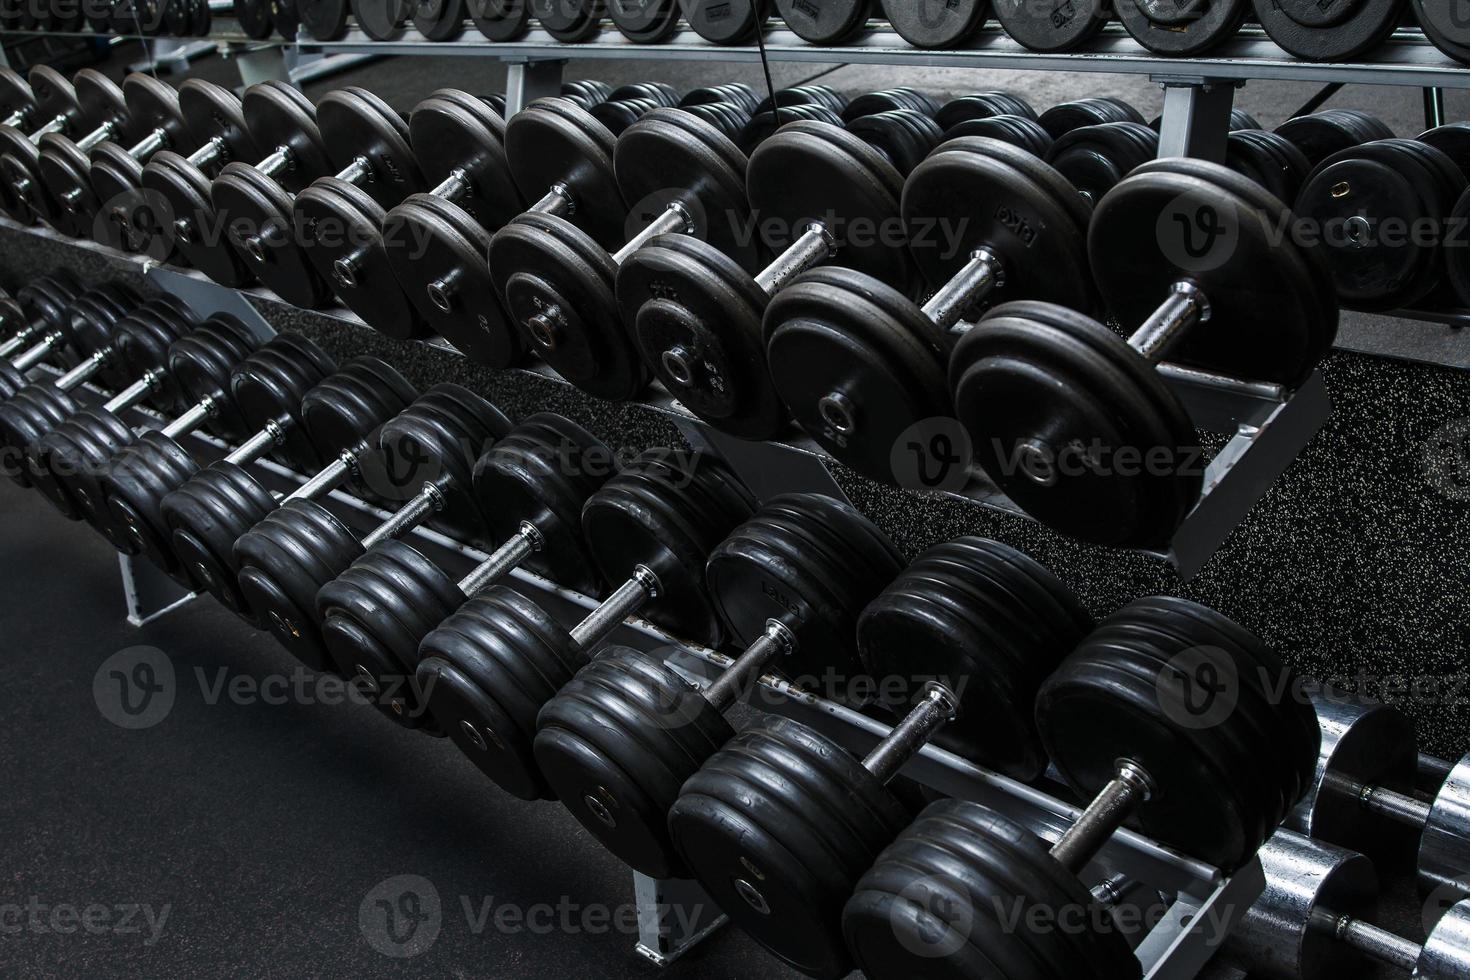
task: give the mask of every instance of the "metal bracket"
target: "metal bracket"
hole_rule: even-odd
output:
[[[674,423],[693,448],[708,452],[728,464],[758,499],[763,500],[788,492],[819,492],[842,500],[846,497],[818,455],[782,444],[743,440],[721,432],[694,418],[680,417]]]
[[[1237,82],[1190,76],[1170,76],[1154,75],[1150,78],[1164,87],[1165,96],[1159,146],[1159,158],[1190,157],[1220,163],[1225,161],[1229,121]]]
[[[293,46],[269,44],[238,48],[231,46],[243,87],[247,87],[262,82],[274,80],[294,84],[292,73],[298,59],[298,50]]]
[[[506,119],[515,114],[530,102],[539,98],[556,96],[560,94],[566,60],[556,59],[510,61],[507,66],[506,101]]]
[[[150,263],[145,270],[145,277],[163,292],[187,305],[200,320],[219,313],[230,315],[242,323],[257,339],[265,341],[275,336],[277,332],[252,304],[241,291],[219,285],[203,277]]]
[[[141,627],[160,618],[194,599],[196,593],[188,592],[147,561],[119,554],[120,567],[127,612],[127,620],[133,627]]]
[[[654,879],[635,872],[634,881],[639,930],[639,940],[635,948],[640,955],[659,967],[668,966],[728,921],[726,917],[696,882],[678,879]]]

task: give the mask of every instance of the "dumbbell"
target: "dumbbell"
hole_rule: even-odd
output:
[[[970,136],[988,137],[1010,143],[1045,159],[1054,144],[1054,137],[1040,122],[1034,109],[1022,99],[1010,93],[997,91],[976,93],[953,99],[940,108],[935,117],[948,139]]]
[[[686,780],[667,820],[673,846],[693,876],[735,923],[789,966],[811,976],[837,978],[852,970],[842,933],[842,910],[860,876],[908,822],[911,814],[887,786],[909,760],[946,728],[977,754],[971,758],[1034,778],[1047,764],[1030,712],[1041,682],[1087,634],[1092,623],[1075,598],[1046,570],[1020,552],[991,540],[964,537],[932,548],[906,569],[863,611],[856,629],[857,650],[869,675],[887,687],[890,676],[904,680],[897,724],[861,758],[809,727],[787,719],[764,719],[729,741]]]
[[[779,130],[752,153],[747,170],[747,189],[751,210],[767,228],[778,226],[776,235],[763,234],[777,258],[753,278],[733,259],[703,241],[685,236],[660,237],[628,258],[618,273],[618,300],[626,323],[653,372],[691,412],[720,430],[747,439],[774,438],[788,417],[766,366],[761,320],[769,301],[801,273],[832,257],[897,288],[905,288],[912,276],[911,259],[891,239],[900,234],[902,178],[886,157],[859,137],[827,122],[798,121]]]
[[[1417,767],[1416,739],[1412,722],[1400,711],[1383,703],[1370,706],[1322,697],[1313,700],[1323,737],[1315,785],[1288,821],[1286,826],[1315,838],[1372,856],[1399,839],[1384,832],[1396,826],[1413,830],[1418,838],[1417,869],[1421,895],[1452,888],[1455,901],[1470,896],[1470,755],[1454,763],[1431,802],[1412,795]]]
[[[403,536],[443,511],[443,520],[471,534],[482,524],[473,499],[473,466],[480,453],[508,433],[513,424],[493,405],[461,386],[446,383],[434,386],[382,427],[378,445],[386,461],[383,492],[413,492],[387,519],[361,537],[312,498],[315,489],[310,483],[289,497],[235,542],[239,586],[248,606],[263,618],[271,633],[297,658],[314,670],[332,669],[316,606],[317,592],[377,544]]]
[[[232,16],[234,9],[233,0],[169,0],[163,11],[164,32],[177,37],[207,37],[211,32],[215,16]]]
[[[1432,0],[1411,0],[1414,14],[1426,37],[1434,46],[1447,55],[1462,62],[1470,63],[1470,34],[1454,5],[1437,3]]]
[[[174,153],[160,152],[144,168],[143,187],[156,193],[172,219],[165,227],[179,253],[193,266],[222,286],[239,287],[251,282],[250,270],[243,256],[247,240],[257,229],[246,227],[234,228],[230,212],[212,201],[212,185],[199,166]],[[311,103],[301,92],[282,82],[268,81],[251,86],[242,97],[242,114],[253,143],[268,154],[253,166],[236,160],[225,164],[219,175],[234,173],[238,181],[254,186],[273,179],[294,192],[331,170]]]
[[[1145,121],[1137,109],[1125,101],[1115,97],[1105,96],[1074,100],[1053,105],[1038,116],[1038,120],[1054,139],[1059,139],[1067,133],[1080,127],[1117,122],[1128,122],[1141,123]]]
[[[717,45],[744,45],[753,41],[759,31],[763,31],[770,17],[771,9],[767,0],[733,0],[712,4],[704,0],[679,0],[685,19],[692,30],[705,40]]]
[[[347,207],[389,207],[422,187],[405,120],[384,102],[363,88],[349,87],[327,93],[319,100],[315,112],[323,149],[336,175],[317,179],[301,192],[304,201],[258,170],[241,166],[227,166],[211,187],[211,195],[217,209],[255,230],[241,239],[242,254],[256,277],[285,301],[302,308],[317,308],[332,292],[309,250],[318,237],[341,234],[345,223],[335,219],[334,201],[345,200]]]
[[[1320,163],[1302,190],[1295,205],[1298,217],[1311,221],[1321,236],[1321,252],[1326,255],[1342,306],[1378,312],[1411,306],[1432,294],[1445,278],[1445,262],[1439,239],[1467,185],[1466,176],[1447,153],[1421,140],[1383,139],[1341,151]]]
[[[1365,961],[1386,965],[1420,980],[1463,980],[1470,975],[1470,902],[1462,901],[1450,906],[1430,930],[1422,946],[1373,924],[1378,904],[1378,880],[1371,862],[1362,855],[1281,830],[1266,843],[1259,855],[1266,880],[1265,890],[1232,930],[1222,957],[1258,975],[1279,980],[1316,980],[1365,974]]]
[[[1286,138],[1306,156],[1313,169],[1329,157],[1337,153],[1363,144],[1393,137],[1393,131],[1381,120],[1365,112],[1347,109],[1332,109],[1294,117],[1282,123],[1274,132]]]
[[[1253,0],[1255,17],[1272,41],[1296,58],[1315,61],[1350,62],[1384,42],[1405,19],[1405,0],[1358,0],[1329,9],[1296,0],[1277,2],[1273,0]]]
[[[7,66],[0,68],[0,126],[25,129],[36,114],[37,104],[35,96],[25,78]]]
[[[677,31],[680,17],[680,8],[677,0],[633,0],[633,2],[614,2],[607,4],[606,13],[620,33],[635,43],[651,44],[665,41]]]
[[[297,0],[233,0],[233,15],[246,35],[254,40],[267,40],[273,33],[289,41],[296,40],[300,19],[297,10]]]
[[[1146,49],[1167,56],[1198,56],[1234,37],[1250,12],[1249,0],[1214,0],[1184,10],[1151,3],[1146,0],[1123,0],[1116,7],[1118,17],[1129,34]],[[1097,11],[1106,18],[1106,7]]]
[[[675,89],[666,83],[631,83],[617,88],[610,92],[606,100],[588,107],[588,111],[616,137],[644,114],[656,107],[673,108],[679,104],[680,97]]]
[[[555,214],[529,213],[516,218],[495,234],[488,249],[490,273],[527,345],[566,380],[595,397],[621,401],[638,395],[652,377],[623,325],[616,292],[618,270],[628,258],[656,236],[676,233],[703,239],[746,269],[758,266],[759,248],[750,230],[745,191],[746,158],[731,141],[731,134],[682,110],[661,108],[649,111],[616,140],[613,169],[624,200],[631,203],[646,223],[621,249],[609,255],[587,233]]]
[[[315,455],[305,434],[300,414],[305,395],[336,370],[336,365],[319,347],[297,334],[279,334],[229,370],[227,394],[239,412],[241,429],[255,430],[225,457],[227,463],[243,467],[277,451],[298,466],[309,466]],[[111,457],[98,480],[110,527],[127,543],[123,553],[144,556],[162,571],[188,586],[192,578],[171,547],[172,533],[162,514],[162,501],[201,470],[193,454],[166,431],[149,431]]]
[[[599,606],[570,631],[532,601],[500,585],[471,599],[430,634],[421,643],[415,690],[421,692],[422,706],[477,767],[507,792],[526,801],[553,797],[532,756],[537,713],[586,663],[594,648],[629,615],[640,614],[678,637],[716,647],[724,637],[705,590],[704,567],[712,548],[756,510],[749,492],[721,462],[701,454],[686,455],[674,450],[651,450],[633,460],[592,495],[583,509],[582,530],[596,567],[607,581],[620,583]]]
[[[764,320],[767,360],[775,390],[803,430],[835,457],[872,478],[892,484],[900,479],[894,470],[894,448],[912,427],[927,419],[953,416],[944,378],[957,341],[988,306],[1001,299],[1049,297],[1078,310],[1092,310],[1098,305],[1087,267],[1087,230],[1091,207],[1063,175],[1030,154],[1003,142],[967,137],[947,142],[914,171],[904,188],[902,210],[912,255],[936,292],[922,308],[894,288],[856,271],[827,267],[804,274],[770,301]]]
[[[64,328],[47,337],[68,348],[69,360],[81,362],[53,379],[31,382],[11,364],[0,362],[0,392],[7,396],[0,403],[0,450],[9,461],[19,462],[27,447],[62,419],[81,409],[68,393],[101,373],[111,387],[122,387],[132,379],[120,369],[122,336],[117,329],[118,323],[143,303],[139,297],[126,287],[111,284],[88,291],[71,301]],[[31,485],[23,466],[16,466],[7,473],[20,487]]]
[[[106,504],[104,481],[113,459],[150,429],[136,430],[121,419],[121,413],[150,399],[172,418],[161,428],[161,436],[176,440],[207,425],[215,434],[232,441],[243,435],[244,423],[228,391],[230,370],[262,344],[242,323],[227,315],[218,313],[180,337],[177,323],[168,323],[166,317],[127,319],[122,353],[126,369],[139,380],[100,407],[86,408],[65,418],[26,448],[33,482],[67,516],[86,521],[122,554],[137,554],[137,543],[128,529],[113,522]]]
[[[66,317],[70,303],[82,290],[81,284],[69,270],[62,269],[28,282],[18,290],[14,299],[5,304],[4,325],[10,336],[0,346],[0,358],[21,358],[19,365],[12,359],[10,367],[23,371],[47,357],[57,347],[49,340],[67,329]],[[33,353],[22,353],[39,344],[45,344],[45,348]]]
[[[1091,909],[1097,902],[1078,877],[1125,822],[1160,843],[1230,873],[1252,859],[1310,781],[1317,751],[1317,729],[1308,704],[1272,695],[1291,676],[1273,651],[1248,631],[1212,610],[1179,598],[1157,597],[1131,603],[1101,623],[1042,685],[1034,714],[1044,745],[1060,777],[1087,804],[1051,847],[1012,820],[979,804],[949,800],[932,804],[868,867],[842,913],[843,933],[859,968],[876,980],[919,974],[1011,978],[1039,976],[1138,976],[1139,966],[1124,934],[1118,929],[1085,927],[1097,919],[1079,916],[1079,928],[1057,928],[1060,919],[1022,918],[1003,929],[993,910],[1036,907],[1058,912]]]
[[[505,315],[503,293],[498,290],[487,261],[492,232],[526,210],[524,200],[537,200],[529,212],[571,218],[601,246],[607,249],[622,232],[626,210],[613,173],[614,137],[585,110],[564,97],[535,100],[507,123],[481,103],[467,104],[462,94],[442,92],[420,104],[410,121],[414,149],[427,179],[441,183],[430,193],[414,195],[388,213],[382,228],[393,273],[429,326],[475,362],[502,369],[518,361],[523,351],[520,335]]]
[[[869,19],[875,14],[873,0],[832,0],[817,4],[795,0],[773,0],[777,11],[789,29],[803,40],[811,44],[823,46],[836,46],[850,43],[866,30]]]
[[[0,127],[0,205],[11,218],[24,224],[33,224],[50,214],[50,206],[38,176],[39,141],[50,132],[68,135],[90,131],[107,122],[125,119],[126,108],[120,88],[104,75],[92,69],[79,70],[71,83],[51,68],[38,66],[30,71],[29,84],[38,105],[33,117],[36,125],[28,134],[14,127]]]
[[[1000,116],[1018,116],[1034,120],[1038,119],[1037,113],[1027,101],[1009,92],[1001,91],[983,91],[955,97],[941,106],[935,116],[936,120],[946,132],[968,121],[985,119]]]
[[[174,174],[202,176],[194,187],[201,199],[207,199],[208,177],[233,160],[254,158],[259,155],[248,132],[239,98],[231,91],[213,83],[193,78],[184,80],[178,88],[177,101],[183,127],[176,137],[170,127],[162,127],[170,142],[160,147],[156,130],[129,148],[106,141],[93,149],[89,178],[96,200],[107,207],[106,220],[94,222],[92,230],[97,241],[123,251],[146,254],[161,262],[174,253],[173,207],[157,188]],[[159,164],[145,182],[146,164]]]
[[[834,125],[843,125],[842,117],[849,101],[844,95],[825,85],[800,85],[779,90],[761,99],[750,111],[750,118],[737,142],[741,150],[748,155],[778,129],[787,123],[804,119],[828,122]]]
[[[66,293],[70,285],[66,280],[49,279],[41,289],[22,291],[30,305],[36,303],[34,296],[48,291],[51,295],[41,297],[40,302],[47,305],[64,296],[65,308],[52,319],[53,326],[32,345],[10,360],[0,360],[0,402],[13,397],[28,385],[26,373],[49,359],[54,359],[59,368],[70,369],[81,359],[108,344],[112,324],[141,301],[129,288],[111,284],[81,293]]]
[[[846,682],[861,673],[855,640],[858,617],[903,568],[902,557],[887,535],[846,502],[811,493],[774,497],[711,552],[706,574],[710,595],[728,634],[744,644],[744,650],[708,688],[697,690],[658,659],[628,648],[609,648],[584,668],[539,712],[534,757],[554,793],[593,836],[635,871],[660,879],[689,877],[668,836],[668,814],[684,781],[736,733],[724,716],[771,667],[791,679],[831,671]]]
[[[127,123],[109,121],[75,142],[60,134],[49,134],[40,141],[38,172],[53,204],[48,220],[58,230],[73,237],[96,237],[94,227],[103,199],[98,197],[92,184],[93,152],[104,143],[136,146],[140,155],[149,155],[165,147],[178,145],[185,136],[185,124],[176,89],[150,76],[134,72],[124,79],[122,91],[127,109]]]
[[[298,0],[298,13],[300,25],[313,40],[325,42],[341,40],[348,32],[351,4],[346,0]]]
[[[596,36],[607,13],[608,0],[579,0],[569,3],[558,0],[527,0],[531,14],[537,21],[540,28],[550,34],[553,39],[564,44],[582,43]]]
[[[989,5],[981,0],[882,0],[882,10],[894,31],[909,44],[922,49],[948,49],[958,47],[983,29],[990,14]]]
[[[1158,156],[1158,133],[1141,123],[1128,121],[1088,125],[1069,130],[1054,141],[1043,158],[1091,202],[1099,200],[1133,170]]]
[[[251,625],[264,626],[264,621],[248,603],[239,586],[239,564],[234,549],[237,540],[277,508],[284,498],[271,493],[244,467],[221,459],[210,464],[165,498],[160,508],[170,532],[172,549],[197,590],[207,592]],[[299,413],[315,459],[302,469],[313,474],[292,496],[314,501],[347,484],[356,482],[361,496],[363,478],[377,467],[376,434],[381,426],[406,408],[418,395],[413,386],[388,364],[374,357],[360,356],[345,363],[338,372],[306,394]],[[250,413],[248,401],[241,408]]]
[[[1320,257],[1278,234],[1292,219],[1287,208],[1252,181],[1220,165],[1174,158],[1141,166],[1097,204],[1089,228],[1087,256],[1106,308],[1124,324],[1140,324],[1126,340],[1096,320],[1057,305],[1029,302],[998,305],[960,339],[950,360],[949,378],[958,420],[969,433],[976,461],[1009,498],[1030,516],[1072,537],[1099,544],[1138,548],[1165,546],[1199,498],[1204,470],[1191,417],[1155,368],[1164,357],[1220,384],[1239,385],[1241,376],[1273,387],[1278,394],[1302,384],[1333,344],[1338,316],[1336,300]]]
[[[386,716],[405,727],[419,727],[429,720],[413,684],[422,640],[471,599],[522,566],[543,573],[563,587],[589,595],[598,594],[602,584],[582,536],[580,511],[615,469],[612,451],[575,423],[555,414],[539,413],[524,420],[503,437],[474,466],[474,492],[492,539],[503,543],[458,582],[405,541],[383,541],[355,560],[344,572],[319,590],[315,603],[328,653],[341,676],[353,678]]]

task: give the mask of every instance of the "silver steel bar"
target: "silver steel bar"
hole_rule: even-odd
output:
[[[1159,307],[1129,338],[1128,343],[1143,357],[1153,363],[1160,361],[1169,346],[1184,330],[1206,318],[1208,311],[1207,300],[1198,288],[1189,283],[1178,283]]]
[[[1050,853],[1063,867],[1074,873],[1080,872],[1120,827],[1139,804],[1147,799],[1153,791],[1153,781],[1138,765],[1124,761],[1119,765],[1115,776],[1053,847]]]
[[[632,576],[571,631],[572,637],[582,651],[589,651],[610,632],[623,623],[626,618],[643,607],[648,601],[658,596],[660,587],[656,574],[645,566],[638,565]]]
[[[812,222],[803,233],[764,270],[756,276],[756,282],[767,295],[774,295],[798,275],[835,253],[836,240],[824,223]]]
[[[881,781],[885,783],[892,779],[904,765],[926,745],[936,731],[956,716],[958,700],[950,690],[938,684],[930,684],[925,697],[863,760],[862,765]]]
[[[973,253],[965,266],[930,298],[923,308],[924,313],[943,330],[948,330],[959,322],[964,312],[1003,283],[1003,270],[998,258],[987,249],[980,249]]]
[[[790,655],[797,647],[797,638],[785,625],[776,620],[769,620],[762,636],[753,643],[714,681],[704,689],[704,697],[717,711],[723,713],[755,687],[768,664],[779,656]]]
[[[545,541],[540,532],[530,522],[522,522],[516,534],[505,542],[458,583],[460,590],[468,597],[472,597],[488,586],[500,580],[513,569],[518,567],[531,555],[541,550]]]
[[[662,213],[618,251],[613,256],[614,264],[620,267],[630,255],[642,248],[650,240],[658,235],[677,233],[689,235],[695,232],[694,224],[687,210],[677,202],[673,202]]]
[[[178,438],[195,430],[215,414],[217,410],[217,403],[214,396],[207,396],[163,428],[162,434],[170,438]]]
[[[422,490],[408,501],[385,522],[362,539],[363,550],[370,549],[380,542],[397,538],[423,523],[434,513],[442,509],[445,503],[442,491],[434,484],[425,484]]]

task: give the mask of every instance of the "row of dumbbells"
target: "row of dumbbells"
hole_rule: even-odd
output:
[[[856,964],[872,977],[1138,975],[1138,964],[1122,929],[1005,929],[989,918],[1015,902],[1060,912],[1104,908],[1117,882],[1090,891],[1094,858],[1123,823],[1228,872],[1260,853],[1276,887],[1239,930],[1231,950],[1268,969],[1332,958],[1333,940],[1402,962],[1407,948],[1364,924],[1365,897],[1330,889],[1307,904],[1290,873],[1298,851],[1331,860],[1332,848],[1275,831],[1280,824],[1345,844],[1378,839],[1380,816],[1421,830],[1421,875],[1442,889],[1464,882],[1464,764],[1454,768],[1433,804],[1407,794],[1418,758],[1406,722],[1395,713],[1279,699],[1298,685],[1276,655],[1248,631],[1202,606],[1172,597],[1137,600],[1097,624],[1054,575],[1012,547],[973,537],[941,543],[907,564],[887,535],[845,502],[811,493],[760,502],[716,459],[673,449],[647,451],[620,468],[613,451],[568,419],[542,412],[514,423],[476,394],[446,383],[421,394],[386,363],[361,356],[340,366],[300,335],[254,338],[226,316],[198,323],[175,302],[53,276],[30,283],[4,313],[46,323],[65,336],[10,363],[11,377],[50,359],[73,367],[62,377],[24,382],[0,407],[8,461],[27,417],[31,424],[15,476],[34,485],[68,517],[87,519],[125,553],[140,555],[274,635],[308,666],[354,678],[365,698],[397,725],[451,738],[482,772],[519,799],[560,799],[611,852],[647,875],[696,877],[729,915],[782,960],[813,977],[839,977]],[[1054,844],[978,804],[939,801],[916,816],[887,785],[930,742],[1016,779],[1037,780],[1050,764],[1087,807]],[[892,731],[860,758],[797,721],[766,719],[737,733],[725,716],[767,673],[893,718]],[[732,656],[714,682],[697,688],[659,659],[603,642],[631,614]],[[461,578],[400,539],[436,515],[457,534],[501,543]],[[503,582],[521,566],[604,601],[570,627]],[[1456,904],[1420,953],[1417,977],[1463,977],[1465,908]],[[397,509],[379,525],[361,533],[319,502],[341,487]],[[248,466],[269,453],[312,476],[288,496],[273,495]],[[200,425],[241,445],[223,459],[201,462],[179,440]],[[163,428],[135,431],[120,415],[146,398],[176,417]],[[101,409],[71,401],[78,377],[127,386]],[[1207,677],[1232,689],[1228,710],[1200,703],[1190,685]]]
[[[433,330],[478,362],[504,368],[532,349],[570,382],[603,399],[634,398],[656,375],[695,413],[735,436],[769,438],[793,419],[838,458],[877,479],[896,481],[895,455],[925,419],[958,416],[985,472],[1033,516],[1081,538],[1141,548],[1166,543],[1198,498],[1203,474],[1193,428],[1181,404],[1152,368],[1165,354],[1194,368],[1292,387],[1310,374],[1336,335],[1337,306],[1317,255],[1271,237],[1290,214],[1258,184],[1228,169],[1184,160],[1142,164],[1158,139],[1127,106],[1104,98],[1064,104],[1041,114],[1002,92],[963,97],[942,107],[907,89],[873,93],[848,103],[821,87],[785,91],[765,107],[740,85],[700,90],[674,110],[672,93],[651,85],[622,100],[591,90],[534,103],[506,123],[486,101],[446,89],[420,104],[407,124],[363,89],[331,92],[314,108],[293,90],[270,82],[247,91],[242,119],[221,89],[185,82],[174,119],[201,119],[193,158],[159,148],[161,126],[133,150],[114,148],[92,167],[91,205],[78,161],[69,180],[38,176],[52,160],[12,130],[36,161],[0,155],[18,215],[96,214],[105,193],[142,195],[139,207],[111,207],[95,226],[133,238],[141,211],[192,263],[226,286],[248,284],[251,270],[286,299],[308,307],[323,300],[326,279],[380,330],[398,338]],[[1241,225],[1227,254],[1197,269],[1195,232],[1214,236],[1222,222]],[[1347,137],[1351,128],[1327,113],[1297,127],[1320,142]],[[1126,344],[1089,315],[1104,308],[1141,331]],[[1088,359],[1056,357],[1071,335],[1099,352]],[[247,149],[262,161],[226,163],[211,185],[202,170]],[[907,297],[918,291],[919,269],[933,294],[922,309]],[[736,140],[757,142],[748,159]]]
[[[3,0],[0,4],[0,30],[27,32],[88,32],[132,36],[207,36],[214,30],[216,16],[237,17],[242,28],[255,37],[269,37],[271,26],[278,21],[282,31],[289,29],[291,33],[282,37],[296,38],[296,25],[290,16],[294,3],[217,0]],[[260,34],[258,21],[265,19],[266,31]],[[274,16],[271,6],[280,8]]]

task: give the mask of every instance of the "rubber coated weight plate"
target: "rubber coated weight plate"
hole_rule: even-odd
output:
[[[606,0],[529,0],[531,12],[542,28],[555,39],[563,43],[578,43],[588,40],[597,34],[606,11]]]
[[[193,144],[202,145],[218,137],[222,140],[221,147],[223,158],[219,165],[234,160],[251,162],[263,156],[247,127],[240,99],[226,88],[197,79],[187,79],[178,87],[179,105]]]
[[[418,395],[414,387],[386,362],[374,357],[360,356],[349,360],[338,372],[316,387],[304,397],[301,411],[306,429],[322,461],[335,459],[346,450],[370,456],[376,443],[373,433],[391,418],[405,409]]]
[[[569,382],[601,399],[624,400],[633,397],[646,386],[650,376],[623,327],[614,292],[617,270],[610,256],[570,222],[552,215],[527,213],[498,232],[489,247],[491,277],[501,286],[510,320],[522,334],[523,342]]]
[[[687,236],[671,235],[657,237],[627,259],[617,275],[617,293],[623,321],[631,330],[647,364],[686,408],[719,430],[747,439],[773,438],[784,426],[788,415],[771,382],[767,367],[761,322],[767,298],[750,274],[710,245]]]
[[[1227,139],[1226,165],[1235,171],[1255,181],[1283,203],[1291,203],[1295,201],[1312,168],[1306,156],[1286,138],[1263,130],[1242,130],[1231,133]]]
[[[171,532],[171,546],[194,589],[211,594],[226,608],[257,628],[264,628],[264,624],[249,606],[238,586],[238,565],[234,559],[233,546],[239,538],[276,508],[276,500],[258,481],[241,467],[219,460],[199,472],[184,485],[164,499],[160,509]]]
[[[29,85],[19,73],[7,67],[0,71],[0,115],[7,116],[17,112],[27,112],[35,106],[35,100]]]
[[[270,0],[274,30],[278,36],[286,40],[295,41],[298,35],[300,26],[300,18],[297,4],[298,0]]]
[[[972,119],[981,119],[1004,115],[1017,115],[1034,120],[1038,117],[1032,107],[1023,100],[1007,92],[994,91],[961,96],[944,104],[936,115],[936,120],[946,132],[961,122]]]
[[[499,42],[506,42],[520,39],[529,31],[530,13],[529,0],[465,0],[468,12],[479,31],[488,39]]]
[[[145,198],[153,205],[149,227],[134,227],[140,234],[138,251],[169,253],[171,245],[190,264],[221,285],[237,289],[253,281],[248,267],[227,241],[224,227],[210,200],[209,181],[181,155],[165,150],[157,153],[143,171]]]
[[[1009,36],[1024,47],[1034,51],[1053,52],[1069,51],[1076,48],[1097,35],[1107,22],[1108,6],[1100,0],[993,0],[994,13]]]
[[[983,27],[990,11],[989,0],[882,0],[882,10],[895,31],[908,43],[920,48],[939,49],[956,47],[970,38]]]
[[[213,24],[212,18],[213,14],[209,6],[209,0],[190,0],[190,31],[193,36],[206,37],[211,33]]]
[[[231,371],[229,390],[241,416],[243,429],[248,432],[260,432],[270,423],[289,418],[279,444],[271,450],[274,458],[301,471],[310,471],[320,467],[320,459],[301,422],[301,404],[307,393],[337,369],[335,363],[312,342],[297,334],[279,334]]]
[[[298,0],[301,22],[311,38],[318,41],[332,41],[339,40],[347,34],[350,9],[350,0]]]
[[[229,229],[230,242],[261,282],[290,304],[307,309],[319,308],[329,294],[328,288],[298,244],[306,235],[296,223],[292,198],[273,180],[246,164],[230,163],[212,185],[211,194],[214,205]]]
[[[704,39],[718,45],[738,45],[753,41],[757,30],[763,29],[769,16],[770,0],[679,0],[685,18],[691,28]]]
[[[1422,133],[1417,140],[1439,150],[1451,159],[1464,175],[1470,175],[1470,123],[1460,122],[1443,125]]]
[[[364,160],[371,171],[354,182],[384,207],[393,206],[411,193],[421,190],[423,182],[411,146],[408,125],[399,114],[371,92],[355,87],[335,90],[324,95],[317,104],[316,117],[323,143],[329,150],[331,165],[340,170]]]
[[[490,236],[460,209],[428,194],[414,195],[386,216],[383,226],[383,246],[398,283],[428,325],[474,361],[498,368],[508,367],[518,360],[523,350],[519,334],[505,318],[502,301],[485,259],[490,247]]]
[[[1375,140],[1393,138],[1393,132],[1379,119],[1353,110],[1327,110],[1322,112],[1291,118],[1274,131],[1288,140],[1304,153],[1314,168],[1327,158],[1345,149]]]
[[[607,0],[607,11],[616,28],[631,40],[640,43],[657,43],[670,37],[677,29],[680,12],[677,0]]]
[[[1234,36],[1250,10],[1248,0],[1202,0],[1181,6],[1169,0],[1122,0],[1118,6],[1118,12],[1126,30],[1144,47],[1157,53],[1180,56],[1197,55]]]
[[[350,0],[353,16],[359,28],[374,41],[394,41],[402,38],[413,9],[412,0]]]
[[[576,201],[575,222],[609,253],[626,242],[626,209],[614,172],[615,139],[592,115],[564,99],[537,100],[505,124],[505,148],[516,185],[528,201],[540,200],[554,181],[567,181]]]
[[[1350,61],[1371,50],[1387,39],[1406,16],[1407,0],[1338,0],[1325,4],[1308,0],[1254,0],[1255,14],[1269,37],[1286,51],[1299,58],[1323,61]]]
[[[438,185],[456,172],[464,172],[470,185],[453,199],[458,208],[485,229],[498,228],[525,209],[524,202],[507,176],[509,172],[506,141],[508,137],[506,123],[486,104],[463,93],[442,89],[419,104],[410,117],[411,144],[428,185]]]
[[[957,124],[946,132],[947,138],[980,137],[999,140],[1018,147],[1042,159],[1046,159],[1054,144],[1051,135],[1036,121],[1025,117],[1013,115],[1001,115],[985,118],[969,119]]]
[[[1443,52],[1460,61],[1470,62],[1470,24],[1460,0],[1413,0],[1414,12],[1428,39]]]
[[[825,46],[834,46],[844,44],[853,39],[865,26],[872,12],[870,0],[824,0],[818,4],[806,0],[775,0],[776,9],[791,30],[808,43]]]
[[[415,28],[430,42],[442,42],[456,39],[463,35],[466,25],[466,11],[465,0],[417,0],[412,18]]]
[[[45,134],[39,144],[38,172],[51,206],[48,221],[59,231],[72,237],[90,237],[95,220],[98,203],[90,185],[90,161],[86,153],[70,140],[53,134]]]
[[[1158,138],[1154,131],[1136,123],[1107,123],[1070,130],[1055,141],[1046,157],[1047,162],[1059,172],[1091,201],[1098,201],[1137,166],[1157,156]]]
[[[258,40],[264,40],[272,35],[274,28],[271,0],[234,0],[234,15],[242,30],[248,37]]]
[[[1156,161],[1143,166],[1097,205],[1089,231],[1089,257],[1106,306],[1127,325],[1143,324],[1179,280],[1192,279],[1211,303],[1211,316],[1200,328],[1187,331],[1167,352],[1168,359],[1235,376],[1295,385],[1306,377],[1324,354],[1317,339],[1335,333],[1336,310],[1325,305],[1318,288],[1301,288],[1322,270],[1291,242],[1277,241],[1278,229],[1290,226],[1291,214],[1281,202],[1252,200],[1260,188],[1228,169],[1198,161]]]
[[[404,340],[423,335],[425,324],[394,275],[382,234],[385,212],[365,191],[346,182],[330,177],[321,179],[301,193],[293,203],[297,226],[310,230],[304,244],[308,258],[339,299],[370,326],[389,337]]]
[[[272,152],[281,147],[289,148],[292,164],[274,177],[275,181],[292,193],[300,192],[316,178],[332,172],[328,153],[315,119],[315,109],[304,94],[283,82],[269,81],[251,86],[242,97],[243,113],[249,130],[265,152]]]

